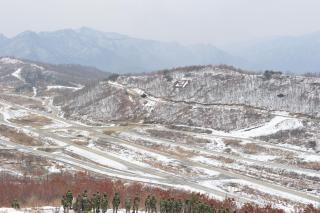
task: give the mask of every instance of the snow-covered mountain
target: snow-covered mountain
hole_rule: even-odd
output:
[[[12,38],[0,37],[0,55],[5,56],[13,56],[32,60],[58,64],[79,64],[97,67],[106,71],[123,73],[148,71],[174,67],[198,64],[218,64],[223,63],[232,64],[237,63],[240,59],[236,58],[221,50],[211,45],[198,45],[184,46],[177,43],[171,43],[139,39],[115,33],[107,33],[98,31],[88,28],[82,28],[75,30],[68,29],[52,32],[45,32],[37,33],[29,31],[24,32]]]
[[[290,37],[277,37],[270,39],[262,39],[257,42],[244,42],[238,45],[234,44],[222,49],[209,44],[183,45],[173,42],[163,42],[152,40],[139,39],[116,33],[111,33],[103,32],[84,27],[76,30],[68,29],[51,32],[43,32],[37,33],[30,31],[23,32],[12,38],[7,38],[0,33],[0,56],[11,56],[50,63],[59,64],[79,64],[89,66],[93,66],[105,71],[123,73],[149,72],[155,70],[194,65],[215,64],[226,64],[253,70],[279,70],[285,72],[303,73],[308,72],[319,72],[320,42],[320,33],[307,34],[302,36]]]
[[[130,121],[134,122],[143,121],[147,123],[156,123],[193,126],[224,130],[228,131],[253,126],[268,120],[279,111],[283,111],[293,114],[302,114],[312,117],[320,118],[320,78],[281,75],[281,73],[269,72],[262,74],[249,73],[226,66],[200,66],[198,67],[187,67],[174,70],[167,70],[146,75],[120,76],[107,81],[103,81],[93,86],[77,91],[73,97],[64,97],[64,100],[56,99],[57,103],[62,104],[67,116],[77,119],[105,122],[110,121]]]
[[[36,62],[7,57],[0,57],[0,82],[1,88],[8,86],[16,92],[23,93],[36,93],[33,95],[40,95],[44,92],[59,88],[61,89],[74,90],[79,89],[89,82],[99,80],[106,78],[109,74],[101,71],[95,68],[76,65],[55,65]]]

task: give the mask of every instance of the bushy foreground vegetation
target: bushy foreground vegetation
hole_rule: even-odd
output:
[[[20,207],[31,207],[51,205],[52,206],[59,206],[63,205],[67,208],[83,209],[83,203],[82,199],[85,195],[88,201],[84,210],[96,209],[103,210],[103,208],[112,208],[114,207],[128,209],[136,211],[137,209],[147,211],[150,213],[179,213],[183,212],[188,213],[209,213],[222,211],[229,212],[253,212],[257,213],[261,212],[278,213],[284,212],[283,210],[274,208],[269,205],[261,207],[251,203],[244,204],[241,207],[237,206],[234,200],[227,198],[223,201],[220,201],[203,194],[169,188],[165,188],[158,186],[151,186],[136,182],[128,182],[93,176],[86,173],[79,173],[73,174],[66,173],[62,174],[53,174],[36,178],[11,176],[3,173],[0,178],[0,205],[3,207],[10,207],[13,201],[18,202]],[[312,206],[309,206],[300,212],[320,212]],[[72,199],[70,199],[70,193],[72,193]],[[99,196],[99,208],[97,196]]]

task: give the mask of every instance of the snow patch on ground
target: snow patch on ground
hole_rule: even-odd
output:
[[[160,161],[164,163],[171,163],[175,161],[176,160],[166,157],[166,156],[151,152],[150,152],[146,150],[142,150],[133,146],[125,144],[123,144],[121,145],[129,149],[134,151],[135,152],[144,152],[142,153],[146,155],[147,156],[145,157],[150,156],[154,158],[158,160],[156,161]]]
[[[36,97],[37,95],[37,88],[36,87],[32,87],[33,91],[33,96],[31,97]]]
[[[47,89],[48,91],[58,89],[70,89],[75,91],[79,90],[83,88],[83,86],[79,87],[74,87],[64,86],[58,85],[55,85],[51,86],[47,86]]]
[[[277,116],[272,119],[272,120],[268,122],[263,125],[253,129],[252,128],[248,129],[244,129],[230,132],[232,136],[237,137],[256,137],[266,135],[274,134],[280,131],[287,130],[291,130],[300,128],[304,127],[301,121],[295,118],[290,118],[281,116]]]
[[[47,168],[47,169],[49,173],[59,173],[62,171],[54,165],[51,166]]]
[[[222,163],[219,161],[212,159],[207,158],[202,156],[195,156],[197,157],[193,157],[189,159],[195,162],[198,162],[210,165],[217,166],[217,167],[222,166]]]
[[[56,120],[52,120],[53,123],[52,123],[48,125],[43,126],[42,129],[51,129],[66,128],[72,126],[72,125],[62,121]]]
[[[0,61],[1,63],[6,64],[21,64],[25,63],[20,60],[7,57],[3,57],[5,58],[1,58]]]
[[[220,175],[220,173],[215,171],[210,170],[205,168],[197,167],[194,168],[194,169],[200,172],[204,173],[209,176],[216,176]]]
[[[23,208],[19,209],[7,208],[0,208],[0,213],[33,213],[37,212],[38,213],[63,213],[63,208],[59,206],[60,207],[47,206],[43,206],[45,207],[39,207]],[[73,213],[72,209],[69,213]]]
[[[220,183],[224,180],[206,180],[204,181],[200,181],[199,183],[204,186],[209,188],[217,190],[217,191],[226,192],[226,190],[223,190],[221,186],[222,186],[222,183]],[[227,190],[230,191],[232,190]]]
[[[270,155],[265,155],[261,154],[257,155],[247,155],[241,154],[244,156],[242,157],[248,158],[253,160],[262,161],[266,162],[274,160],[277,158],[278,158],[278,156]]]
[[[5,121],[8,122],[9,122],[8,120],[17,118],[22,117],[24,117],[30,115],[30,113],[26,110],[21,109],[17,109],[13,108],[8,105],[8,106],[3,107],[1,108],[1,112]]]
[[[304,153],[302,153],[297,156],[307,162],[320,162],[320,155],[318,154],[313,154],[313,155],[309,153],[308,154]]]
[[[31,66],[37,68],[41,70],[45,70],[45,68],[36,64],[30,64]]]
[[[21,74],[22,68],[20,68],[18,69],[10,75],[12,75],[12,76],[24,82],[26,81],[22,78]]]
[[[66,150],[71,152],[89,159],[97,163],[113,168],[123,170],[127,170],[128,168],[124,165],[115,161],[99,155],[74,146],[69,146],[71,147],[67,147]]]
[[[6,168],[1,168],[0,166],[0,172],[6,173],[10,173],[11,175],[20,176],[22,177],[24,174],[22,174],[22,173],[15,170],[10,169]]]
[[[261,191],[261,192],[276,196],[277,196],[288,199],[293,201],[300,202],[307,204],[313,203],[314,202],[296,195],[291,194],[278,190],[273,189],[269,187],[265,187],[265,186],[253,183],[245,180],[237,179],[231,179],[233,180],[229,180],[226,182],[236,183],[240,184],[238,185],[248,186],[253,189]]]
[[[205,145],[208,150],[212,150],[216,151],[221,152],[226,148],[224,141],[220,138],[213,138],[215,139],[210,139],[211,142]],[[199,137],[198,135],[198,138],[202,138],[207,139],[207,137]]]

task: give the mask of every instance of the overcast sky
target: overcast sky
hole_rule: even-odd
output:
[[[138,37],[166,41],[178,41],[182,43],[210,43],[218,45],[253,39],[284,35],[297,35],[320,31],[320,0],[0,0],[0,33],[10,37],[25,30],[42,31],[50,31],[65,28],[77,28],[85,26],[108,32],[116,32]]]

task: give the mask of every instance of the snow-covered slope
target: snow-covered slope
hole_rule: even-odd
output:
[[[15,89],[15,92],[24,93],[30,93],[34,96],[40,96],[49,90],[77,90],[81,88],[83,84],[92,81],[105,78],[109,75],[94,68],[86,67],[82,67],[78,65],[54,65],[32,62],[8,57],[0,58],[0,78],[1,88],[6,87]]]
[[[188,67],[175,70],[164,71],[146,75],[128,76],[120,76],[114,81],[105,81],[80,91],[74,97],[67,97],[59,102],[68,116],[75,119],[90,120],[94,122],[115,121],[143,121],[147,123],[156,123],[195,126],[227,131],[258,127],[262,124],[270,121],[270,126],[274,122],[279,123],[276,128],[283,130],[292,125],[297,128],[303,125],[297,120],[283,117],[273,118],[282,112],[287,112],[287,116],[302,114],[307,116],[320,117],[320,78],[311,78],[296,76],[287,76],[276,73],[261,75],[242,72],[231,67],[221,66],[216,67],[210,66],[204,67]],[[251,136],[258,136],[257,131],[264,131],[267,126],[250,131]],[[275,134],[276,130],[270,130],[270,134]]]

